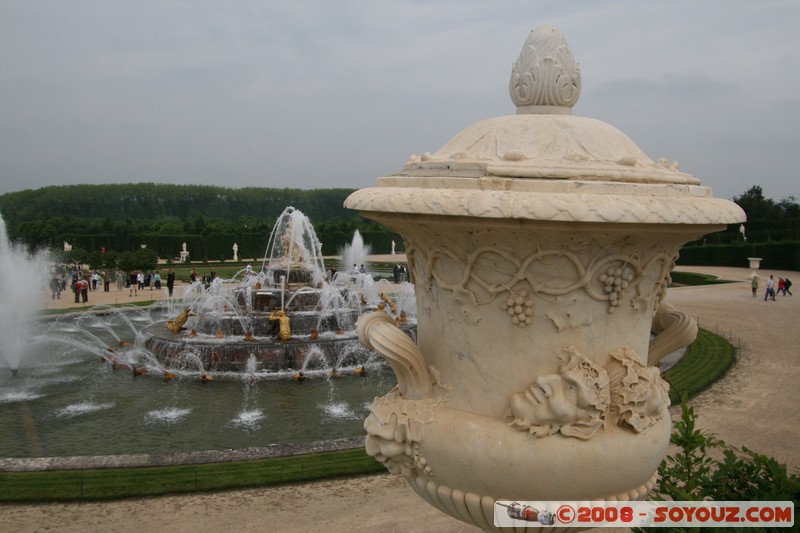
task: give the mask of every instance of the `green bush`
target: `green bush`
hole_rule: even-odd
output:
[[[668,455],[658,468],[660,479],[650,496],[652,500],[693,501],[707,500],[714,501],[794,501],[794,516],[798,517],[798,503],[800,499],[800,477],[796,474],[789,474],[785,465],[779,464],[776,460],[743,447],[739,449],[696,427],[697,418],[685,395],[681,401],[681,419],[674,424],[670,442],[680,449],[674,454]],[[634,529],[640,533],[650,533],[656,528]],[[696,531],[728,530],[725,528],[703,528]],[[721,452],[721,460],[713,456],[712,451]],[[663,531],[684,531],[679,529],[659,528]],[[748,528],[748,531],[765,530]]]

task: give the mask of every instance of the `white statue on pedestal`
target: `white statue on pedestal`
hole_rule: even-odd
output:
[[[234,243],[232,248],[233,252],[233,261],[238,261],[238,245],[235,243]]]

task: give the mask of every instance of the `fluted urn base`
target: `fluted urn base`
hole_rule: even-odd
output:
[[[369,434],[366,441],[367,452],[385,464],[390,471],[401,474],[421,497],[447,514],[485,529],[493,528],[494,502],[498,500],[532,501],[569,500],[638,500],[644,498],[656,481],[656,470],[669,442],[670,422],[666,403],[656,422],[639,433],[630,432],[620,428],[596,434],[590,440],[575,439],[558,434],[542,439],[515,429],[511,415],[506,418],[489,417],[452,409],[435,399],[408,400],[396,389],[375,401],[365,426]]]

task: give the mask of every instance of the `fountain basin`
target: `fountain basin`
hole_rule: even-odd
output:
[[[198,457],[197,462],[229,458],[252,448],[280,447],[302,447],[314,442],[357,437],[363,441],[363,421],[372,398],[388,391],[396,384],[394,377],[379,363],[365,362],[368,372],[364,377],[355,375],[352,368],[342,368],[339,377],[331,379],[327,370],[309,371],[303,383],[291,379],[292,373],[220,373],[213,382],[201,382],[197,370],[183,370],[174,381],[165,382],[158,373],[135,377],[130,370],[116,370],[96,357],[75,350],[59,361],[36,367],[24,364],[17,379],[6,372],[0,374],[0,423],[4,429],[0,436],[0,458],[74,457],[139,455],[158,456],[177,461]]]
[[[252,342],[239,337],[243,332],[230,331],[241,325],[238,319],[231,319],[222,323],[230,327],[223,338],[217,338],[206,334],[193,336],[187,331],[175,334],[166,329],[162,323],[156,323],[143,329],[141,342],[146,349],[153,353],[166,369],[185,368],[191,364],[198,370],[217,372],[243,372],[250,367],[258,372],[278,372],[292,370],[316,370],[356,366],[370,355],[359,342],[357,333],[353,330],[339,334],[328,332],[312,340],[308,335],[294,336],[288,341],[277,340],[277,325],[267,322],[270,329],[265,337],[260,337],[257,329]],[[404,325],[402,329],[412,336],[416,329],[414,325]],[[187,354],[191,354],[191,363],[187,363]],[[308,317],[316,321],[319,317]]]

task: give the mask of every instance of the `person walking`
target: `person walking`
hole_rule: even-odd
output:
[[[166,284],[167,284],[168,293],[169,297],[173,296],[174,285],[175,281],[175,274],[173,269],[169,268],[167,276],[167,280]]]
[[[757,298],[757,293],[759,285],[759,279],[757,275],[753,275],[751,282],[751,286],[753,299]]]
[[[78,303],[78,294],[79,292],[83,304],[88,302],[88,295],[90,284],[86,279],[79,279],[76,283],[76,303]]]
[[[788,278],[784,278],[784,296],[787,292],[791,297],[792,294],[790,290],[792,283],[790,279]]]
[[[154,286],[156,290],[161,290],[161,278],[160,273],[157,269],[153,276],[153,280]]]
[[[129,293],[129,297],[136,295],[138,295],[138,278],[137,273],[134,271],[129,274],[129,285],[130,289]]]
[[[60,294],[62,289],[62,281],[59,273],[55,273],[51,278],[50,282],[51,294],[51,299],[59,299],[61,298]]]
[[[770,275],[767,283],[764,301],[767,301],[770,297],[775,302],[775,282],[773,276],[774,275]]]
[[[79,303],[79,299],[80,295],[79,290],[76,285],[80,277],[80,276],[77,270],[73,269],[71,276],[70,289],[74,292],[75,296],[75,303]]]

